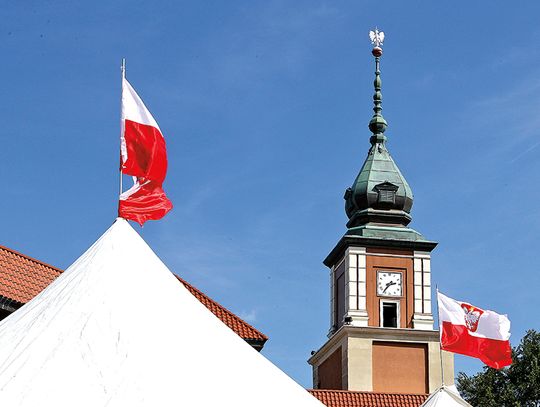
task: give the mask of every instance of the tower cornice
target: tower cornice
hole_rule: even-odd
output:
[[[376,230],[372,229],[370,230],[366,228],[364,231],[365,235],[345,234],[322,262],[330,268],[337,263],[343,256],[348,247],[383,247],[393,249],[403,249],[426,252],[431,252],[438,244],[437,242],[426,240],[417,232],[408,228],[392,228],[395,230]],[[388,235],[388,233],[405,234],[401,237],[409,237],[409,240],[403,239],[376,237],[376,233],[383,235]]]

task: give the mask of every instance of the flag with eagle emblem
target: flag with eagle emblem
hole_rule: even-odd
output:
[[[439,312],[439,322],[441,349],[477,358],[492,368],[500,369],[511,364],[510,327],[510,322],[506,315],[502,315],[489,310],[483,310],[473,305],[455,300],[437,292]]]

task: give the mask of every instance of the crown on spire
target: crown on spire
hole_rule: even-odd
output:
[[[387,127],[387,123],[382,114],[382,98],[380,72],[380,58],[382,55],[383,51],[381,47],[385,38],[384,32],[380,31],[376,28],[368,33],[371,41],[374,46],[372,50],[372,54],[375,58],[375,63],[376,67],[374,84],[375,92],[373,96],[374,106],[373,110],[374,114],[369,123],[369,129],[374,133],[370,141],[374,144],[378,142],[384,142],[386,138],[383,133],[384,133]]]

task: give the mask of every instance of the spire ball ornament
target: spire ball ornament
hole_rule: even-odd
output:
[[[371,41],[374,46],[372,53],[375,57],[379,57],[382,56],[383,51],[381,47],[383,44],[385,36],[384,32],[380,31],[376,28],[375,28],[374,32],[373,30],[369,32],[369,37]]]

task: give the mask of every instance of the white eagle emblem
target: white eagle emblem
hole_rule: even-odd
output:
[[[376,28],[374,31],[370,31],[369,34],[370,39],[372,43],[375,47],[381,47],[379,46],[384,44],[383,43],[385,36],[384,32],[380,31]]]
[[[483,310],[466,303],[461,303],[461,307],[465,313],[464,318],[466,326],[471,332],[475,332],[478,327],[479,320],[484,311]]]

